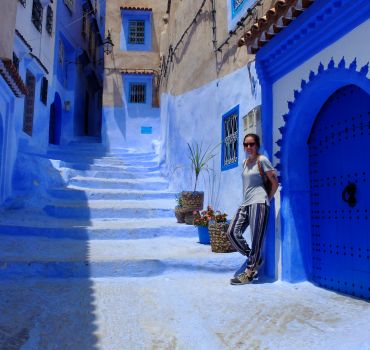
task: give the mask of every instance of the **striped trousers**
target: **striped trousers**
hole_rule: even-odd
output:
[[[254,270],[256,270],[257,265],[261,257],[261,252],[265,235],[269,212],[269,206],[264,203],[256,203],[258,204],[245,205],[241,205],[238,209],[231,223],[227,232],[227,235],[234,248],[242,254],[248,257],[247,268]],[[248,226],[250,226],[252,246],[251,249],[242,235]]]

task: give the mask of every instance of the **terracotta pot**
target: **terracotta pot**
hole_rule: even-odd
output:
[[[175,215],[177,219],[177,222],[180,223],[185,223],[185,214],[187,214],[183,211],[182,207],[176,207],[174,211],[175,211]]]
[[[195,192],[189,191],[183,191],[181,194],[182,204],[182,208],[187,212],[198,211],[203,209],[204,197],[204,192],[200,192],[196,191]]]

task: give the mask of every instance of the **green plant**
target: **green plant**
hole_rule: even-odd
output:
[[[177,203],[177,207],[181,207],[180,208],[183,206],[181,193],[180,193],[176,195],[175,199]]]
[[[210,160],[215,157],[216,153],[214,153],[214,152],[218,145],[212,146],[208,146],[204,151],[202,143],[200,144],[199,145],[196,141],[195,143],[191,145],[187,143],[190,153],[189,157],[191,161],[193,170],[194,170],[195,174],[195,178],[194,193],[196,190],[197,184],[199,176],[202,170],[206,168],[209,161]]]

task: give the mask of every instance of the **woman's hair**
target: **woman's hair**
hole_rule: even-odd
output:
[[[260,148],[260,138],[257,134],[251,133],[247,134],[246,134],[243,140],[243,144],[244,143],[247,137],[251,137],[254,139],[254,143],[255,142],[258,149]]]

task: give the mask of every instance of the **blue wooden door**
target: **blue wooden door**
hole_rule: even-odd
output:
[[[311,200],[311,220],[313,281],[323,287],[370,300],[370,95],[358,87],[350,85],[335,92],[327,101],[318,115],[312,130],[309,141]]]

